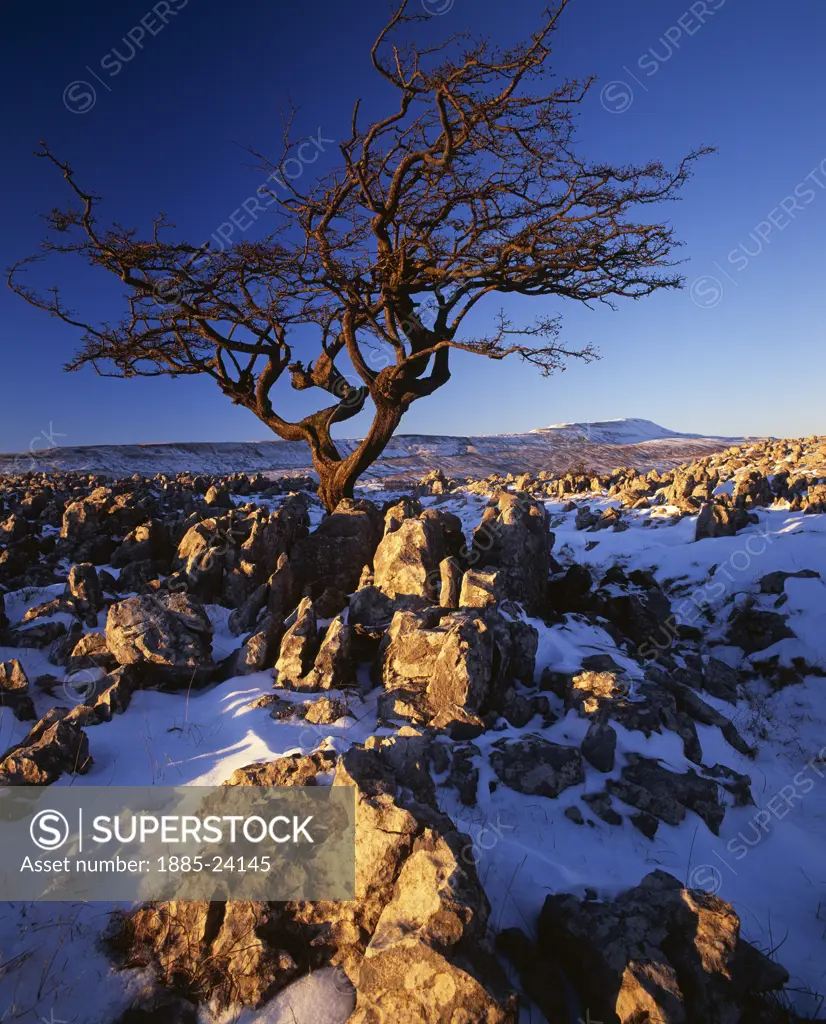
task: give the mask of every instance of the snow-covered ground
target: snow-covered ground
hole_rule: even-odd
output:
[[[729,716],[757,752],[752,760],[732,749],[717,727],[697,725],[706,765],[724,764],[750,777],[756,806],[728,807],[718,837],[692,812],[678,827],[661,824],[651,841],[627,823],[613,828],[589,813],[581,795],[603,790],[606,777],[586,764],[586,781],[553,799],[524,796],[494,781],[487,754],[492,742],[531,731],[565,744],[581,742],[588,723],[547,693],[559,720],[546,728],[538,716],[527,727],[486,733],[474,741],[480,750],[477,807],[465,807],[443,777],[437,777],[439,803],[474,840],[478,871],[492,905],[492,929],[518,926],[531,933],[547,893],[584,893],[587,887],[608,898],[660,867],[696,887],[715,891],[737,909],[745,938],[774,955],[789,970],[801,1009],[816,1013],[826,980],[826,680],[815,674],[775,692],[756,682],[736,707],[703,694],[705,701]],[[759,594],[759,579],[776,570],[814,569],[824,578],[788,579],[781,609],[795,635],[752,657],[752,661],[778,655],[782,665],[802,656],[811,667],[826,669],[826,516],[797,514],[780,507],[758,510],[759,521],[733,537],[693,542],[696,517],[672,518],[664,507],[626,512],[627,531],[577,532],[573,513],[548,500],[556,540],[554,552],[560,562],[651,570],[667,589],[680,624],[701,624],[717,658],[747,668],[741,651],[725,644],[727,615],[746,601],[773,611],[779,596]],[[137,691],[126,713],[87,731],[95,767],[85,776],[61,779],[58,785],[221,784],[238,767],[294,751],[362,741],[376,730],[376,690],[348,700],[350,716],[333,726],[316,727],[273,720],[266,709],[250,707],[272,684],[268,673],[259,673],[187,695]],[[5,904],[0,911],[0,1020],[35,1024],[42,1019],[92,1024],[112,1021],[150,981],[141,971],[115,972],[97,944],[111,905]],[[353,1008],[352,995],[327,971],[291,985],[260,1012],[243,1014],[239,1024],[344,1024]],[[619,651],[606,630],[570,614],[554,627],[531,619],[541,636],[536,670],[577,671],[585,654],[608,653],[627,670],[631,682],[642,680],[642,667]],[[647,737],[617,725],[617,779],[629,752],[645,753],[676,773],[692,768],[675,733]],[[486,498],[460,491],[423,502],[460,516],[467,534],[479,522]],[[41,652],[0,647],[0,660],[19,656],[30,676],[56,671]],[[54,595],[60,587],[6,596],[9,617]],[[239,644],[226,630],[226,609],[212,607],[219,656]],[[0,710],[0,742],[4,748],[23,737],[26,727]],[[563,813],[574,804],[584,812],[587,824],[577,825]],[[590,494],[578,500],[598,509],[613,502]],[[38,713],[66,699],[38,696]],[[539,1017],[525,1008],[523,1024]],[[390,496],[372,487],[370,497]],[[619,812],[634,812],[615,799]]]

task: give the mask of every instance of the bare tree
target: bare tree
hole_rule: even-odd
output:
[[[77,200],[51,213],[44,251],[13,266],[9,285],[31,303],[83,331],[82,347],[65,368],[75,371],[89,363],[104,376],[208,374],[232,401],[247,408],[281,438],[309,443],[324,503],[331,511],[384,449],[409,406],[447,383],[452,349],[498,360],[516,354],[549,375],[569,358],[593,359],[592,348],[568,348],[560,339],[559,318],[545,315],[529,324],[515,324],[500,311],[486,336],[473,336],[464,327],[469,312],[491,296],[559,296],[586,302],[639,297],[683,284],[672,258],[677,242],[668,223],[649,222],[642,207],[675,198],[704,148],[691,153],[671,171],[656,160],[641,166],[592,165],[576,154],[573,119],[592,81],[555,81],[550,74],[551,42],[567,0],[548,8],[534,36],[510,50],[460,34],[431,49],[393,41],[423,19],[404,0],[371,47],[372,67],[398,103],[386,116],[365,124],[356,101],[348,137],[339,144],[335,165],[304,190],[282,173],[300,141],[293,139],[288,118],[282,155],[273,161],[254,153],[284,190],[258,190],[275,219],[274,231],[262,241],[241,241],[221,249],[168,240],[172,226],[160,215],[149,238],[118,224],[101,229],[95,215],[96,197],[81,189],[72,170],[44,145],[39,153],[60,167]],[[125,286],[128,308],[119,323],[87,324],[66,307],[57,288],[39,294],[20,280],[21,269],[56,252],[77,254],[118,276]],[[317,388],[331,396],[324,408],[295,423],[275,411],[273,389],[283,377],[296,389]],[[366,437],[344,457],[331,437],[332,427],[358,414],[370,399],[375,413]],[[309,361],[295,358],[303,346],[314,346]]]

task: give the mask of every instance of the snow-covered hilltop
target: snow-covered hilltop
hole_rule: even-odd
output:
[[[741,439],[677,433],[645,419],[632,418],[605,421],[559,424],[521,434],[497,434],[465,437],[457,436],[400,434],[393,438],[381,458],[370,469],[367,477],[417,477],[437,467],[452,475],[485,475],[492,472],[561,471],[580,463],[604,472],[618,465],[632,465],[642,470],[671,468],[682,462],[720,450]],[[26,452],[0,455],[0,473],[59,470],[88,472],[116,477],[138,473],[149,475],[186,471],[204,473],[262,472],[277,475],[312,470],[308,447],[301,442],[267,441],[211,443],[205,442],[38,448]],[[337,442],[343,454],[355,448],[357,439],[342,439]]]
[[[709,440],[708,435],[675,432],[650,420],[638,418],[620,418],[592,422],[588,421],[554,424],[544,428],[538,428],[531,433],[575,440],[581,440],[596,444],[640,444],[651,441],[670,439]],[[716,440],[726,440],[733,443],[737,438],[716,438]]]

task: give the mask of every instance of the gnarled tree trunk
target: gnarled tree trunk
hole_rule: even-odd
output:
[[[313,463],[320,480],[318,493],[327,511],[331,514],[343,498],[353,498],[354,486],[360,476],[383,452],[402,419],[404,409],[379,400],[376,404],[376,412],[370,429],[355,451],[344,459],[331,457],[329,445],[313,447]]]

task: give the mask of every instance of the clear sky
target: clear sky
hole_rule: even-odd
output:
[[[823,397],[826,204],[826,5],[816,0],[635,0],[572,0],[555,43],[555,64],[561,75],[600,76],[580,116],[581,153],[619,163],[656,157],[670,163],[700,144],[717,145],[668,214],[683,241],[687,289],[620,305],[617,312],[540,299],[545,310],[563,313],[566,342],[598,345],[603,360],[544,380],[522,362],[495,363],[468,355],[455,360],[453,380],[434,396],[415,404],[401,425],[404,432],[468,434],[524,430],[563,421],[642,416],[678,430],[730,434],[826,434]],[[90,0],[82,4],[47,1],[4,5],[0,62],[4,103],[0,185],[2,266],[35,250],[43,229],[39,215],[66,199],[65,185],[53,167],[31,155],[41,137],[75,168],[81,184],[105,198],[102,216],[145,228],[162,209],[193,243],[207,239],[261,183],[243,147],[277,152],[281,109],[288,97],[301,106],[301,128],[337,141],[346,132],[353,98],[377,96],[368,50],[388,11],[388,0],[311,0],[307,2],[173,0],[160,5],[144,0]],[[251,413],[231,406],[210,380],[119,381],[60,371],[77,340],[73,329],[27,306],[4,286],[0,290],[0,451],[23,450],[50,433],[58,444],[261,439],[269,434]],[[537,23],[544,0],[415,0],[433,13],[432,31],[468,29],[504,41],[522,37]],[[75,308],[104,319],[117,311],[110,283],[80,271],[62,277]],[[343,425],[350,436],[364,429],[363,417]],[[297,397],[287,393],[282,410],[289,417]],[[249,228],[249,238],[267,231],[263,219]]]

